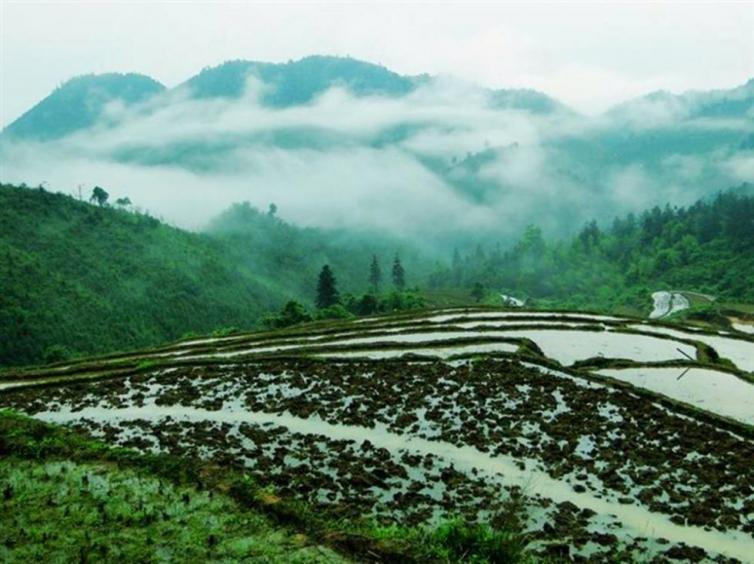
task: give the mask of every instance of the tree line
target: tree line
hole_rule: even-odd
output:
[[[316,313],[311,313],[298,301],[288,301],[278,314],[267,315],[262,322],[266,328],[280,328],[317,319],[331,319],[346,318],[359,315],[370,315],[383,312],[409,310],[424,307],[424,301],[417,289],[408,291],[406,287],[406,272],[399,256],[395,256],[391,269],[392,288],[390,292],[382,294],[383,280],[382,271],[377,256],[373,255],[369,266],[367,279],[371,290],[359,296],[348,294],[341,296],[334,270],[327,263],[322,267],[317,278],[315,304],[317,309]]]

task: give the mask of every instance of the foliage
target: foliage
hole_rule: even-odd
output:
[[[276,329],[283,328],[311,321],[312,317],[301,304],[295,301],[289,301],[278,314],[267,313],[260,322],[261,326],[267,329]]]
[[[324,265],[319,275],[317,287],[317,293],[316,302],[317,308],[322,309],[330,308],[339,303],[340,299],[335,277],[329,265]]]
[[[546,241],[540,229],[533,225],[528,227],[519,241],[504,253],[498,248],[485,253],[477,250],[462,257],[456,253],[451,270],[440,268],[429,279],[432,288],[474,287],[478,284],[514,295],[531,297],[530,303],[545,307],[554,307],[617,310],[625,308],[644,313],[651,302],[650,293],[659,290],[682,290],[695,291],[729,300],[754,301],[754,197],[747,195],[745,185],[739,189],[718,194],[715,198],[699,201],[689,208],[656,207],[638,216],[631,214],[614,220],[608,229],[590,221],[571,241]]]
[[[109,198],[109,194],[103,188],[99,186],[95,186],[90,197],[89,201],[95,203],[101,207],[106,206]]]
[[[338,303],[326,308],[320,308],[316,313],[317,319],[345,319],[353,317],[354,315],[342,305]]]
[[[405,271],[400,259],[396,254],[396,256],[393,263],[392,272],[393,283],[396,289],[400,291],[404,289],[406,284],[405,275]]]
[[[275,213],[261,213],[247,204],[236,205],[212,223],[209,233],[199,234],[172,228],[149,216],[119,207],[92,206],[68,196],[35,189],[0,184],[0,365],[31,364],[46,360],[45,351],[68,351],[65,356],[120,350],[163,343],[189,333],[206,334],[223,327],[252,328],[266,313],[294,300],[308,307],[312,302],[312,283],[321,264],[330,264],[338,274],[338,283],[347,290],[362,292],[368,288],[369,256],[388,256],[399,243],[384,237],[296,228],[280,220]],[[414,269],[429,272],[429,263],[423,263],[418,254],[408,252]]]
[[[370,263],[369,281],[372,292],[376,294],[379,292],[382,276],[381,271],[378,260],[376,255],[373,255],[371,265]]]

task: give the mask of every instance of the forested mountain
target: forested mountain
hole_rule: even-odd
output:
[[[754,77],[746,83],[728,90],[692,91],[677,95],[664,91],[655,92],[621,104],[610,110],[612,115],[625,115],[646,110],[654,107],[655,111],[663,111],[678,117],[693,118],[734,118],[751,117],[754,110]]]
[[[407,95],[420,86],[429,84],[434,79],[428,75],[406,76],[395,73],[382,66],[346,57],[311,56],[285,63],[272,63],[244,60],[228,61],[214,67],[209,67],[170,90],[180,96],[186,94],[193,99],[239,99],[245,92],[249,79],[257,80],[261,87],[260,100],[262,105],[273,108],[283,108],[310,103],[313,99],[334,87],[344,88],[356,96],[379,96],[398,97]],[[120,102],[126,106],[145,101],[153,96],[167,90],[160,83],[144,75],[108,73],[76,77],[66,82],[7,127],[3,132],[12,138],[42,140],[55,139],[92,126],[103,114],[107,103]],[[559,102],[537,91],[521,89],[488,90],[494,107],[523,109],[538,113],[545,113],[566,109]]]
[[[285,107],[307,103],[333,86],[343,87],[360,96],[371,95],[401,96],[409,93],[419,84],[428,80],[429,76],[409,77],[400,75],[380,66],[350,58],[311,56],[296,61],[280,64],[241,60],[226,62],[215,67],[206,68],[179,87],[188,89],[193,98],[239,98],[244,93],[249,77],[255,78],[265,86],[262,96],[262,103],[274,107]]]
[[[18,139],[50,140],[60,138],[77,131],[91,127],[100,120],[107,120],[107,106],[111,104],[120,104],[127,106],[145,101],[165,90],[164,86],[150,77],[131,73],[127,74],[109,73],[97,75],[86,75],[70,79],[4,129],[3,133],[10,137]]]
[[[612,310],[626,306],[639,313],[647,308],[651,293],[658,290],[684,290],[700,292],[722,300],[754,302],[754,185],[745,184],[737,188],[697,202],[689,207],[656,207],[637,215],[632,214],[617,218],[605,227],[600,227],[596,221],[588,222],[572,240],[548,241],[536,225],[529,226],[521,239],[510,249],[478,247],[470,252],[457,253],[449,268],[432,276],[430,285],[437,287],[464,285],[470,289],[475,283],[522,298],[529,297],[531,305],[548,302],[557,306]]]
[[[751,180],[754,157],[753,82],[727,90],[681,94],[657,93],[633,100],[599,116],[582,116],[544,94],[526,89],[492,89],[444,76],[405,76],[375,64],[349,58],[313,56],[283,64],[238,60],[205,69],[178,86],[166,90],[154,80],[138,75],[85,76],[69,81],[11,125],[0,136],[0,182],[69,186],[102,184],[116,197],[129,196],[143,207],[177,225],[195,230],[232,203],[247,200],[260,209],[275,200],[295,224],[402,233],[409,231],[417,243],[444,245],[450,240],[511,240],[533,220],[550,236],[572,236],[582,222],[674,203],[684,207],[719,190]]]
[[[238,205],[213,222],[211,234],[189,233],[166,225],[152,217],[115,207],[91,205],[70,197],[41,190],[0,185],[0,365],[40,362],[48,355],[110,351],[164,342],[191,332],[205,333],[228,327],[254,328],[264,313],[275,310],[290,299],[311,305],[315,298],[317,274],[324,263],[332,266],[343,294],[367,290],[370,261],[375,254],[386,268],[399,250],[413,282],[430,267],[406,246],[385,237],[349,236],[313,229],[302,230],[284,223],[271,213],[261,213],[246,205]]]

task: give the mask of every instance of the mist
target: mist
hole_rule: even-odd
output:
[[[194,99],[186,88],[173,89],[134,106],[110,103],[94,126],[51,142],[2,140],[2,182],[39,185],[86,198],[95,184],[104,187],[113,199],[127,197],[138,207],[182,228],[199,231],[215,216],[235,202],[247,201],[262,209],[275,202],[282,218],[298,225],[350,229],[374,229],[415,240],[441,239],[457,232],[480,238],[514,239],[527,224],[536,224],[551,234],[570,234],[591,218],[606,221],[619,214],[664,204],[686,205],[704,196],[753,178],[754,157],[731,142],[751,130],[751,120],[695,118],[683,102],[674,98],[644,99],[591,118],[565,108],[547,114],[496,106],[488,90],[450,78],[436,78],[402,97],[356,96],[345,88],[333,87],[305,105],[281,109],[266,107],[260,99],[268,86],[250,76],[241,98]],[[671,143],[659,150],[651,149],[653,135],[692,136],[703,131],[708,138],[723,137],[722,141],[691,148]]]

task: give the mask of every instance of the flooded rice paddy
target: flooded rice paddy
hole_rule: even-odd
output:
[[[166,452],[245,469],[263,483],[343,517],[368,515],[383,523],[431,524],[453,515],[503,525],[515,517],[528,532],[532,551],[600,561],[665,559],[750,561],[754,552],[754,442],[751,382],[737,362],[716,368],[696,362],[699,342],[746,346],[751,342],[689,331],[651,334],[656,328],[609,316],[463,311],[404,318],[373,319],[316,330],[186,341],[163,351],[158,365],[138,368],[131,358],[158,358],[152,353],[107,359],[112,376],[39,387],[0,388],[0,403],[44,420],[70,426],[109,442],[149,452]],[[595,368],[568,369],[575,362],[592,360]],[[75,365],[64,368],[73,379],[78,373]],[[34,381],[45,380],[44,371],[33,374]]]

